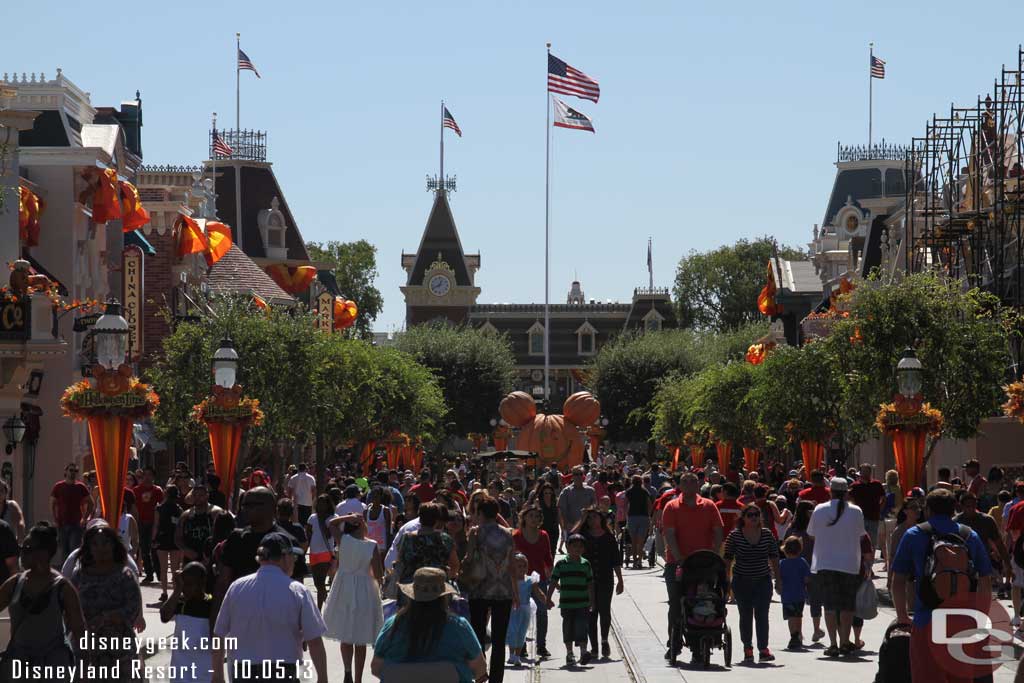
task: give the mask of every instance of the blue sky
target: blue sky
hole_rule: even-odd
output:
[[[100,106],[132,98],[138,87],[144,100],[143,140],[146,163],[198,163],[204,156],[210,112],[217,110],[225,127],[234,122],[234,32],[263,77],[242,73],[242,126],[268,130],[270,158],[306,240],[368,240],[376,245],[385,309],[376,326],[383,330],[403,323],[401,251],[415,251],[431,203],[423,178],[438,171],[439,100],[445,98],[465,137],[447,136],[446,170],[460,179],[452,204],[465,249],[482,252],[481,303],[543,301],[545,41],[553,42],[553,53],[601,82],[601,103],[564,98],[594,120],[597,134],[555,129],[552,170],[552,301],[562,301],[575,272],[589,298],[628,300],[634,286],[646,284],[646,242],[654,237],[655,284],[669,286],[681,255],[765,233],[791,244],[806,243],[823,214],[834,173],[836,143],[865,143],[867,135],[868,42],[887,63],[887,79],[875,82],[875,137],[903,143],[922,132],[930,115],[989,90],[1003,63],[1015,62],[1024,2],[996,0],[980,11],[963,2],[637,2],[452,1],[371,3],[329,2],[180,2],[108,7],[110,28],[102,30],[99,10],[61,2],[46,11],[24,1],[7,14],[18,30],[5,32],[0,70],[45,71],[50,77],[58,66]]]

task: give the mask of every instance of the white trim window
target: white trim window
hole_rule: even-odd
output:
[[[538,320],[527,330],[528,338],[528,353],[532,356],[544,356],[544,346],[545,328]]]
[[[587,356],[596,354],[596,340],[597,330],[587,321],[586,321],[574,332],[577,336],[577,354],[583,356]]]
[[[644,331],[660,331],[662,328],[662,324],[665,318],[656,309],[652,308],[643,318],[644,327]]]

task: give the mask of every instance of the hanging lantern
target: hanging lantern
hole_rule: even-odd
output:
[[[896,369],[896,377],[899,393],[907,399],[920,395],[923,385],[923,366],[913,349],[908,347],[904,351]]]

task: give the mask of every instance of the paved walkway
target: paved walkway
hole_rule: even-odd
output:
[[[723,675],[741,677],[745,681],[811,680],[826,677],[830,683],[865,683],[873,681],[877,671],[878,651],[885,629],[896,618],[893,608],[881,608],[878,618],[866,622],[861,636],[867,645],[859,657],[830,660],[822,655],[824,644],[810,644],[811,623],[808,610],[804,620],[804,637],[809,646],[802,652],[789,652],[785,650],[790,635],[781,614],[781,606],[776,595],[771,608],[769,645],[777,660],[770,664],[745,665],[738,663],[742,658],[742,645],[739,639],[738,611],[731,605],[727,616],[734,638],[733,667],[725,670],[721,650],[712,651],[712,666],[707,670],[689,664],[689,651],[684,649],[676,668],[670,667],[664,657],[667,634],[667,601],[660,567],[656,569],[624,570],[626,592],[613,600],[614,630],[623,644],[626,660],[636,683],[703,683],[722,679]],[[994,683],[1011,683],[1014,671],[1004,666],[995,675]],[[876,583],[884,586],[884,578]],[[882,569],[879,562],[875,571]]]

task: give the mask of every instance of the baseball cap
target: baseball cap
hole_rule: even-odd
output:
[[[279,559],[288,554],[292,554],[300,557],[303,553],[301,548],[295,545],[294,539],[290,536],[281,532],[271,532],[264,536],[260,543],[258,551],[258,555],[260,559],[267,560]]]
[[[833,491],[837,491],[844,492],[848,490],[848,482],[845,478],[839,477],[833,477],[830,481],[830,489]]]

